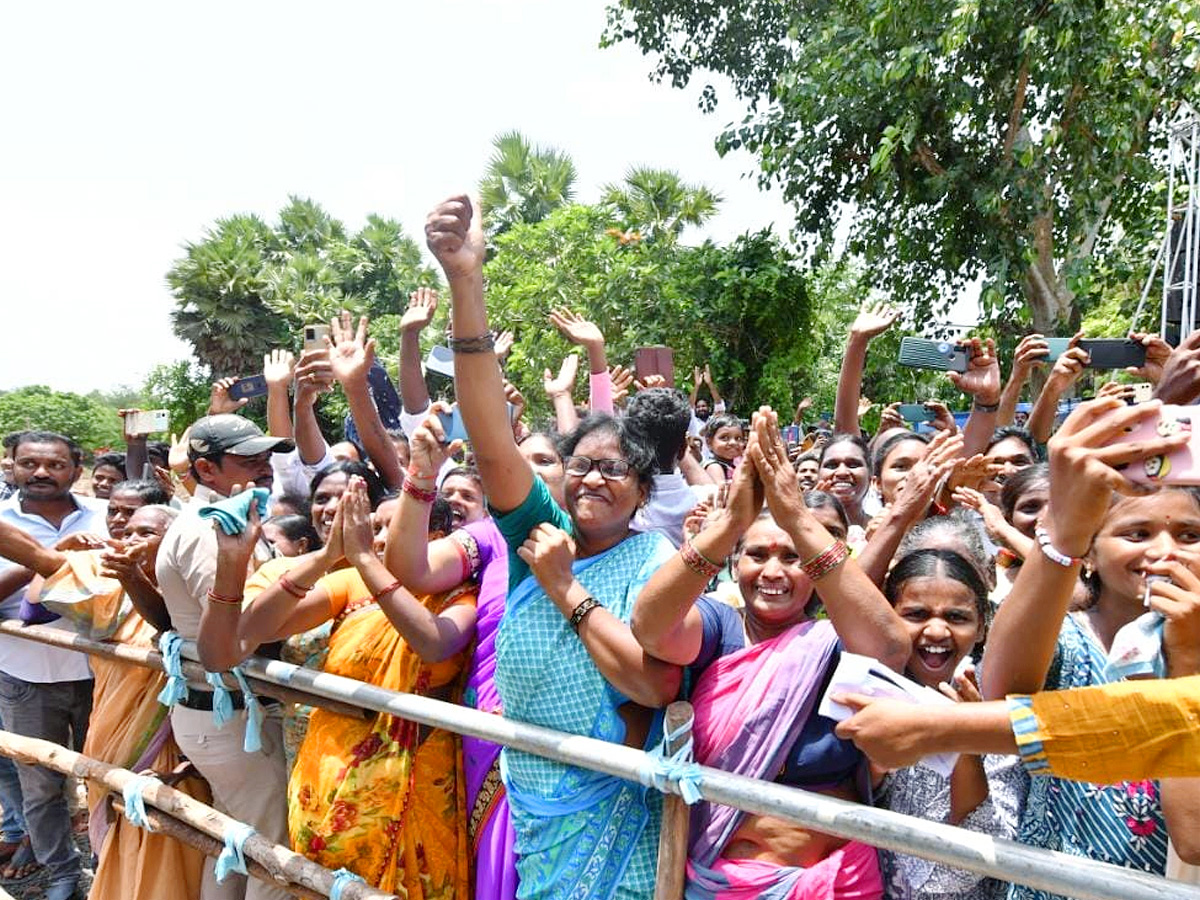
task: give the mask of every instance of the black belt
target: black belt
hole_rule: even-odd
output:
[[[178,702],[178,705],[189,709],[201,711],[213,711],[214,692],[189,688],[186,696]],[[245,708],[245,697],[240,691],[231,691],[232,709],[241,710]],[[259,701],[264,707],[277,705],[279,701],[270,697],[258,697]]]

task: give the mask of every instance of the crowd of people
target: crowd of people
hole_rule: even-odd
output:
[[[96,456],[82,492],[83,453],[71,436],[34,429],[5,436],[0,531],[0,614],[171,654],[191,640],[209,677],[203,684],[0,634],[0,725],[169,782],[324,866],[410,899],[649,898],[654,892],[663,795],[637,783],[380,713],[362,716],[257,697],[236,667],[252,654],[647,751],[662,741],[664,707],[681,698],[692,704],[695,761],[712,767],[1135,870],[1183,877],[1200,858],[1200,788],[1196,720],[1200,674],[1200,492],[1185,485],[1130,480],[1130,467],[1186,448],[1186,426],[1130,442],[1128,432],[1200,396],[1200,335],[1172,348],[1156,335],[1131,334],[1147,353],[1135,376],[1154,385],[1155,400],[1127,404],[1128,385],[1112,381],[1062,421],[1058,403],[1090,363],[1076,336],[1051,367],[1021,427],[1018,401],[1049,346],[1036,334],[1018,345],[1006,384],[992,340],[966,339],[967,370],[948,375],[972,405],[961,429],[947,406],[928,402],[919,428],[890,403],[874,435],[863,432],[862,376],[870,342],[898,321],[889,307],[865,306],[849,332],[832,422],[806,422],[807,400],[785,424],[773,409],[729,410],[707,365],[694,368],[690,394],[608,363],[602,330],[573,311],[556,309],[548,322],[581,350],[543,378],[554,421],[533,424],[503,368],[513,338],[487,319],[479,210],[456,196],[429,214],[426,239],[448,282],[454,406],[430,396],[420,345],[441,301],[434,290],[415,291],[400,321],[399,405],[387,403],[366,320],[336,319],[324,344],[266,356],[266,431],[241,415],[228,378],[214,384],[210,412],[167,445],[127,427],[127,451]],[[82,805],[70,781],[46,768],[0,758],[0,879],[46,872],[48,900],[83,896],[76,831],[87,829],[97,866],[91,897],[285,900],[286,888],[217,870],[200,852],[130,823],[97,788]],[[701,800],[687,832],[686,898],[1052,899],[1044,892]],[[939,696],[936,708],[845,691],[829,697],[852,712],[840,722],[818,713],[844,653],[869,657]],[[353,425],[331,445],[315,415],[318,398],[338,386],[346,394]],[[588,365],[588,402],[573,396],[579,363]],[[959,754],[945,771],[922,760],[941,753]]]

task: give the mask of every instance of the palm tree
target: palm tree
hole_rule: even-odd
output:
[[[686,226],[700,226],[713,216],[724,198],[704,185],[686,183],[673,170],[645,167],[631,167],[620,184],[609,184],[604,187],[602,201],[615,209],[627,228],[637,229],[648,239],[675,243]]]
[[[499,135],[493,140],[494,151],[480,185],[482,210],[489,236],[493,237],[520,223],[535,223],[542,220],[553,210],[572,201],[577,174],[573,161],[566,153],[555,148],[534,146],[519,131],[513,130]]]

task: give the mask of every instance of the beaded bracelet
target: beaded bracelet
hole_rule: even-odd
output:
[[[812,582],[819,580],[842,564],[850,555],[850,550],[844,542],[835,539],[832,543],[810,560],[802,564],[802,569]]]
[[[221,605],[234,606],[240,609],[243,602],[243,597],[232,597],[219,594],[210,589],[207,592],[207,598],[210,603],[215,603]]]
[[[280,586],[289,594],[298,599],[303,599],[312,588],[305,588],[291,581],[286,574],[280,577],[279,582]]]
[[[425,490],[417,486],[410,477],[406,477],[402,484],[402,491],[422,503],[432,504],[438,498],[438,493],[434,490]]]
[[[589,612],[602,605],[595,598],[589,595],[576,606],[571,615],[569,620],[572,627],[577,633],[580,625]]]
[[[372,594],[371,598],[373,602],[377,602],[383,597],[397,590],[402,586],[401,581],[397,580],[384,588]]]
[[[454,353],[478,353],[493,352],[495,344],[495,331],[489,331],[480,336],[469,338],[450,337],[447,344]]]
[[[721,565],[708,560],[690,540],[684,542],[679,550],[681,559],[686,566],[697,574],[709,579],[715,576],[721,569]]]
[[[1035,529],[1035,536],[1042,553],[1052,562],[1067,569],[1073,566],[1082,564],[1083,560],[1081,557],[1072,557],[1058,550],[1052,545],[1050,536],[1043,526],[1037,525]]]

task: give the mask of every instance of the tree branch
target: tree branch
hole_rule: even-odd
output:
[[[1003,148],[1003,159],[1007,162],[1011,162],[1015,142],[1020,128],[1027,91],[1029,75],[1029,66],[1028,55],[1024,55],[1018,73],[1014,99],[1008,118],[1008,125]]]

